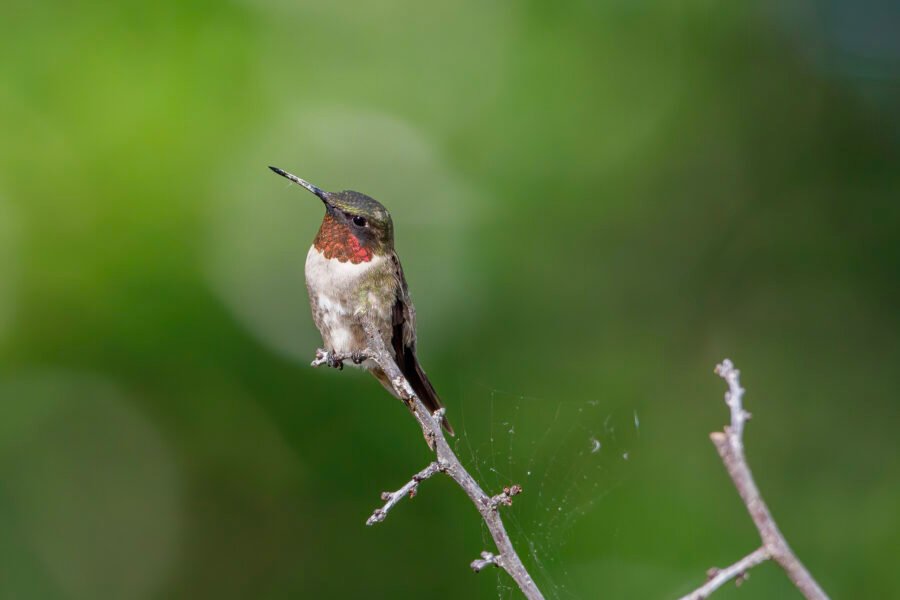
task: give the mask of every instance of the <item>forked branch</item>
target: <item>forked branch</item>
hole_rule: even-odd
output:
[[[476,572],[490,564],[500,567],[511,576],[528,600],[543,600],[543,596],[513,547],[499,513],[499,507],[513,503],[511,497],[523,491],[519,485],[512,485],[494,497],[487,495],[464,467],[447,442],[441,426],[443,408],[432,415],[415,393],[386,348],[378,329],[370,319],[364,319],[363,323],[370,346],[363,352],[341,355],[319,351],[312,365],[317,366],[324,364],[334,367],[340,367],[345,359],[360,362],[367,359],[375,362],[384,371],[397,395],[412,407],[414,415],[430,447],[435,451],[436,459],[397,491],[383,494],[384,506],[376,510],[366,523],[372,525],[385,519],[389,511],[405,496],[414,496],[421,482],[440,471],[446,474],[462,488],[476,507],[489,530],[497,549],[497,554],[482,552],[482,559],[476,559],[471,565]]]
[[[754,481],[744,453],[743,438],[744,425],[751,415],[743,409],[743,397],[745,390],[741,386],[738,371],[730,360],[726,359],[716,367],[716,373],[726,381],[729,388],[725,395],[725,401],[730,410],[731,422],[722,432],[714,432],[710,436],[736,488],[760,534],[762,544],[760,548],[731,566],[721,570],[713,569],[706,584],[685,596],[680,600],[703,600],[725,583],[733,579],[741,581],[750,569],[770,558],[780,565],[798,590],[809,600],[828,600],[828,597],[795,555],[777,526]]]

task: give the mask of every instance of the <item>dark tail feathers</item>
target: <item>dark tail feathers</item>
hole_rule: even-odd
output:
[[[413,388],[416,393],[428,410],[432,413],[444,406],[424,371],[421,367],[414,352],[405,352],[401,370]],[[442,420],[442,426],[452,437],[455,433],[445,416]]]

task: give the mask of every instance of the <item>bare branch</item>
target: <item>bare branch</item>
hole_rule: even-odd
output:
[[[412,479],[395,492],[383,492],[382,499],[386,501],[383,507],[376,509],[365,523],[370,526],[382,521],[386,518],[388,512],[401,500],[408,495],[411,499],[416,495],[419,483],[429,478],[433,475],[441,470],[439,463],[436,460],[428,465],[425,469],[414,475]]]
[[[710,436],[736,488],[760,534],[762,545],[760,549],[723,571],[728,577],[720,578],[723,572],[718,572],[707,584],[682,599],[704,598],[731,578],[745,574],[747,570],[769,558],[781,566],[795,586],[807,600],[828,600],[828,597],[795,555],[777,526],[756,485],[744,454],[743,437],[744,425],[751,415],[743,409],[743,395],[745,390],[740,385],[739,372],[730,360],[726,359],[716,367],[716,373],[727,382],[729,389],[724,396],[731,413],[731,424],[725,427],[724,432],[714,432]],[[713,587],[709,585],[715,581],[719,583]]]
[[[362,352],[341,354],[318,350],[312,366],[326,365],[342,369],[344,360],[352,360],[358,364],[366,360],[373,360],[387,375],[395,392],[411,407],[429,445],[436,453],[437,458],[397,491],[383,493],[384,506],[375,510],[367,521],[367,526],[383,521],[391,509],[405,496],[415,497],[420,483],[438,472],[445,472],[463,489],[475,505],[486,524],[498,549],[498,555],[484,550],[480,559],[473,560],[470,567],[477,572],[492,564],[503,569],[514,579],[527,599],[543,599],[542,595],[512,546],[498,511],[499,507],[512,504],[512,497],[522,492],[521,485],[511,485],[495,496],[488,496],[462,465],[444,437],[441,424],[445,408],[430,414],[387,351],[377,329],[370,320],[363,322],[371,346]],[[710,436],[736,488],[760,534],[762,546],[729,567],[709,570],[707,583],[679,600],[704,600],[730,580],[734,580],[738,585],[748,577],[750,569],[770,559],[778,563],[807,600],[828,600],[828,597],[795,555],[777,526],[755,483],[744,453],[743,434],[746,421],[752,417],[743,407],[744,388],[740,384],[740,371],[726,358],[715,370],[729,385],[724,399],[730,411],[730,424],[721,432],[713,432]]]
[[[447,442],[441,426],[442,410],[437,411],[432,415],[417,396],[388,351],[377,327],[371,319],[363,318],[363,324],[370,345],[366,351],[352,355],[333,355],[323,351],[318,352],[312,366],[327,365],[339,368],[344,360],[351,359],[357,362],[372,360],[383,370],[397,395],[409,405],[429,445],[436,452],[436,461],[432,463],[396,492],[384,494],[385,506],[376,510],[366,524],[372,524],[383,520],[388,512],[405,495],[416,490],[419,482],[431,476],[438,471],[444,472],[462,488],[476,507],[490,532],[498,551],[497,555],[487,552],[482,552],[482,559],[472,563],[472,568],[477,571],[491,563],[503,569],[511,576],[528,600],[542,600],[543,596],[513,547],[499,513],[499,505],[511,504],[511,497],[521,492],[521,486],[512,485],[496,496],[492,497],[486,494],[464,467]]]

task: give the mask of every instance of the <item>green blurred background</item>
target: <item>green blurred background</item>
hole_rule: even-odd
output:
[[[471,504],[447,479],[434,479],[374,529],[363,525],[384,490],[398,487],[430,457],[407,411],[365,374],[309,369],[319,339],[309,316],[301,266],[323,211],[317,201],[265,169],[277,164],[327,189],[359,189],[383,201],[393,212],[399,249],[419,312],[421,358],[449,408],[460,456],[491,493],[515,481],[526,490],[505,513],[515,543],[548,598],[674,598],[700,584],[708,566],[732,563],[759,542],[707,436],[728,419],[714,364],[727,355],[743,370],[751,421],[746,434],[750,461],[772,510],[799,556],[834,598],[900,598],[895,559],[900,543],[900,464],[897,393],[900,388],[900,19],[889,2],[754,3],[674,2],[294,2],[282,0],[49,3],[11,0],[0,12],[0,598],[87,598],[516,597],[501,572],[471,573],[466,564],[491,545]],[[798,598],[779,569],[765,564],[744,587],[722,589],[719,598]]]

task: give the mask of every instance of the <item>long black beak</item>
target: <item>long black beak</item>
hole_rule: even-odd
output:
[[[272,166],[268,166],[272,171],[290,180],[291,181],[300,185],[320,198],[324,202],[328,205],[328,193],[301,178],[298,177],[279,168]]]

